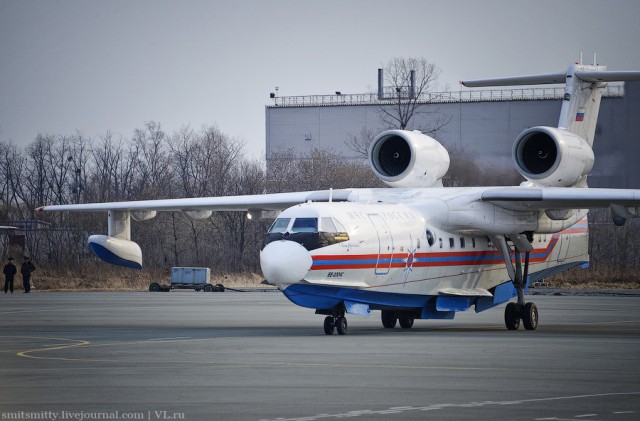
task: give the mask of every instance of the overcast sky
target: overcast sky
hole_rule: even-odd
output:
[[[158,121],[169,134],[186,124],[194,128],[215,124],[224,132],[245,142],[247,156],[262,157],[265,149],[265,105],[270,104],[269,95],[278,86],[280,96],[294,95],[369,92],[376,86],[377,68],[394,56],[425,57],[441,68],[440,82],[458,90],[458,80],[562,71],[584,51],[585,62],[590,62],[595,50],[599,62],[614,70],[640,70],[640,0],[520,1],[506,0],[430,1],[424,0],[220,1],[188,0],[174,1],[142,0],[134,1],[0,0],[0,140],[22,146],[31,143],[39,132],[66,136],[79,130],[89,137],[98,138],[109,130],[128,139],[149,120]]]

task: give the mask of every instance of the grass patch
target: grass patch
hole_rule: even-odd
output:
[[[163,284],[170,284],[170,271],[137,270],[110,266],[81,266],[72,270],[67,269],[39,268],[33,273],[32,282],[36,290],[43,291],[147,291],[151,282],[157,282]],[[260,282],[264,279],[260,274],[250,273],[231,274],[211,273],[211,284],[222,284],[226,287],[236,288],[261,286]],[[16,287],[21,287],[22,283],[19,275],[15,281]]]
[[[640,271],[632,269],[615,269],[604,267],[593,266],[588,269],[583,270],[577,269],[570,270],[544,280],[550,287],[563,288],[585,288],[608,289],[640,289]]]
[[[163,284],[170,284],[170,269],[160,270],[135,270],[109,265],[82,265],[73,269],[38,268],[31,279],[37,290],[44,291],[147,291],[151,282],[157,282]],[[545,279],[549,287],[564,288],[636,289],[640,289],[640,271],[632,269],[615,269],[593,266],[585,270],[576,268],[552,277]],[[211,273],[211,283],[215,285],[219,283],[231,288],[260,287],[263,279],[262,274],[252,273]],[[19,274],[15,282],[15,287],[19,289],[22,284]]]

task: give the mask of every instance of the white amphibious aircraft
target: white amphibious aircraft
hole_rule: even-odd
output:
[[[347,314],[367,315],[373,310],[381,310],[382,326],[410,328],[415,319],[452,319],[456,312],[474,308],[476,313],[507,302],[504,318],[507,329],[515,330],[522,320],[525,330],[537,329],[538,311],[534,303],[525,302],[524,292],[529,283],[578,266],[589,266],[587,209],[609,207],[615,222],[620,225],[628,218],[640,216],[640,190],[587,188],[587,176],[595,161],[592,149],[602,90],[609,81],[640,80],[640,72],[610,72],[603,66],[574,64],[564,73],[462,82],[470,87],[565,83],[565,92],[558,127],[531,127],[518,136],[513,147],[513,158],[518,171],[527,180],[517,187],[486,187],[444,188],[441,180],[449,168],[449,154],[439,142],[417,131],[389,130],[375,137],[369,149],[369,161],[374,174],[393,188],[331,190],[257,195],[44,206],[39,211],[108,211],[108,235],[90,235],[88,244],[99,257],[112,264],[142,268],[142,249],[130,239],[130,221],[152,219],[158,211],[180,211],[193,220],[208,218],[212,211],[247,211],[250,217],[264,210],[282,210],[268,232],[259,258],[266,281],[279,287],[289,300],[325,316],[324,333],[347,333]]]

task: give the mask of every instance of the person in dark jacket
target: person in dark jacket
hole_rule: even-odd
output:
[[[31,277],[31,273],[36,269],[34,265],[28,256],[25,256],[25,260],[21,266],[21,271],[23,282],[24,292],[29,293],[31,288],[30,281]]]
[[[13,294],[14,284],[14,278],[17,271],[16,267],[13,262],[13,257],[9,257],[8,262],[4,267],[3,272],[5,276],[4,290],[5,294],[9,291]]]

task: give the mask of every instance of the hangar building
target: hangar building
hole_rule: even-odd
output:
[[[432,135],[450,152],[452,164],[457,160],[456,168],[470,167],[480,184],[513,184],[513,179],[518,177],[511,156],[513,142],[522,131],[533,126],[557,126],[564,91],[563,87],[499,90],[470,90],[433,94],[420,100],[433,114],[415,116],[409,129],[432,126],[435,118],[445,116],[449,122]],[[380,109],[385,106],[385,101],[379,99],[378,94],[342,94],[337,92],[333,95],[272,97],[273,103],[266,106],[266,142],[267,164],[272,153],[293,148],[297,155],[303,157],[316,148],[332,150],[352,159],[363,159],[346,143],[354,136],[359,136],[364,129],[376,134],[386,129],[380,117]],[[595,187],[640,188],[640,82],[628,82],[624,84],[610,84],[603,94],[594,144],[595,164],[589,179],[589,185]],[[487,172],[477,176],[477,171]]]

